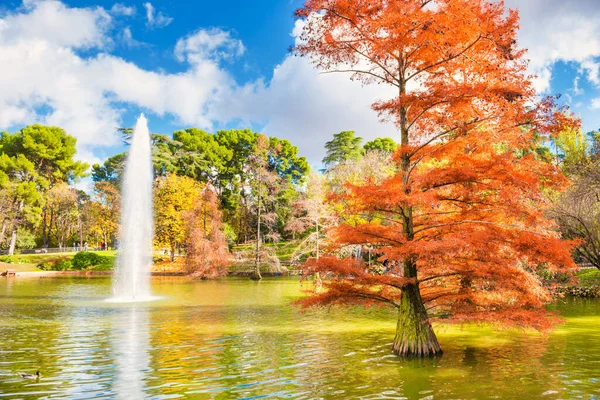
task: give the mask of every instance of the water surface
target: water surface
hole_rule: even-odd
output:
[[[206,399],[275,398],[454,399],[519,398],[600,398],[600,302],[592,300],[565,300],[555,305],[568,321],[550,335],[503,331],[497,332],[484,328],[436,327],[445,355],[438,359],[403,361],[390,354],[395,325],[395,312],[385,309],[320,310],[303,313],[289,305],[309,283],[302,284],[296,279],[269,279],[256,283],[241,278],[216,281],[191,281],[184,278],[152,278],[152,291],[162,300],[140,304],[116,304],[103,301],[112,294],[110,280],[106,278],[0,279],[0,398],[44,398],[85,399],[89,398],[156,399],[183,398]],[[39,368],[43,377],[39,382],[20,379],[18,372],[34,373]]]

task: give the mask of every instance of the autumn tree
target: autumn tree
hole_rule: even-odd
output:
[[[382,84],[393,88],[398,95],[372,104],[382,119],[393,122],[399,130],[399,149],[395,154],[399,172],[379,183],[367,179],[348,186],[333,199],[345,207],[345,213],[358,216],[338,226],[334,235],[338,245],[365,244],[375,247],[390,268],[382,275],[366,272],[361,259],[342,259],[332,256],[310,263],[310,272],[323,272],[333,275],[325,290],[302,301],[305,306],[328,304],[388,304],[398,309],[398,322],[392,350],[401,356],[431,356],[443,353],[431,324],[430,317],[442,317],[449,321],[472,321],[545,328],[555,320],[543,306],[551,299],[549,292],[541,285],[534,272],[534,266],[543,263],[555,271],[574,266],[569,254],[570,244],[562,242],[543,213],[548,205],[542,190],[559,189],[564,181],[558,170],[531,154],[519,158],[514,149],[529,148],[534,133],[547,137],[575,122],[559,111],[551,99],[538,99],[528,74],[525,51],[517,47],[518,12],[505,9],[503,2],[460,0],[349,1],[345,0],[307,0],[296,16],[304,18],[304,29],[295,53],[310,58],[319,69],[329,72],[349,72],[352,78],[367,84]]]
[[[179,176],[172,174],[168,174],[167,176],[157,179],[155,184],[154,195],[155,237],[155,242],[159,245],[164,245],[169,247],[172,262],[175,258],[175,253],[178,246],[184,243],[186,237],[185,220],[185,213],[191,209],[196,200],[200,195],[201,185],[189,177]]]
[[[336,220],[331,204],[326,201],[327,188],[325,176],[312,170],[307,177],[304,189],[300,194],[300,198],[294,204],[294,212],[286,225],[286,229],[294,234],[307,235],[298,246],[292,258],[296,259],[308,254],[319,260],[323,246],[322,244],[325,230],[333,225]]]
[[[205,279],[227,275],[230,260],[230,255],[225,234],[223,230],[222,214],[218,207],[219,203],[217,196],[211,187],[207,187],[202,191],[202,196],[197,198],[190,210],[184,213],[187,248],[187,262],[188,272],[193,275]]]
[[[80,219],[78,203],[78,194],[76,190],[64,183],[52,187],[47,194],[48,199],[46,203],[45,211],[46,224],[49,236],[54,238],[59,248],[66,247],[70,238],[79,231]]]
[[[600,170],[595,169],[582,176],[574,177],[573,185],[565,192],[561,194],[555,206],[551,211],[550,215],[556,220],[564,237],[582,241],[574,250],[574,254],[578,262],[588,263],[600,270]]]
[[[269,164],[268,156],[269,146],[268,138],[264,135],[259,135],[257,145],[254,151],[250,155],[248,159],[247,170],[247,174],[249,178],[249,184],[252,191],[252,197],[249,203],[249,207],[254,217],[256,229],[255,252],[254,272],[250,279],[257,280],[262,279],[260,271],[263,236],[266,236],[265,228],[275,224],[277,215],[273,210],[268,207],[276,197],[279,186],[279,178],[276,173],[268,168]],[[277,241],[277,237],[274,236],[270,239]],[[277,233],[271,230],[272,235]]]
[[[581,175],[585,174],[592,161],[593,154],[592,151],[592,143],[598,139],[592,131],[588,135],[584,134],[582,129],[570,127],[560,132],[556,136],[553,141],[557,151],[557,160],[562,169],[569,175]]]
[[[106,246],[113,241],[117,234],[119,226],[120,206],[121,199],[119,189],[112,183],[108,181],[97,181],[94,185],[94,189],[90,201],[85,206],[85,210],[81,213],[85,216],[84,221],[91,232],[99,235]],[[80,243],[81,247],[84,244]]]
[[[557,222],[564,237],[579,240],[580,244],[574,249],[576,261],[589,264],[600,269],[600,144],[600,134],[596,132],[583,133],[580,129],[567,129],[559,134],[554,141],[558,154],[559,165],[572,181],[572,185],[563,193],[557,196],[556,203],[550,214]]]

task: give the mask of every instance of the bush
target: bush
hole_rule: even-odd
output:
[[[57,257],[50,258],[43,261],[39,264],[37,266],[38,269],[46,271],[63,271],[72,269],[72,263],[68,256],[59,256]]]
[[[155,254],[154,256],[153,254],[153,262],[154,264],[163,262],[170,261],[170,256],[166,255]]]
[[[13,256],[0,256],[0,262],[2,262],[10,264],[14,264],[19,262],[18,258]]]
[[[107,257],[101,256],[95,253],[87,252],[79,252],[72,258],[72,269],[77,270],[82,270],[88,267],[92,267],[97,266],[104,264],[110,263],[110,259]]]

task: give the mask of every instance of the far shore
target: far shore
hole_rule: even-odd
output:
[[[0,271],[0,277],[11,278],[15,277],[22,278],[34,278],[57,277],[66,277],[105,276],[113,276],[113,271],[95,271],[91,270],[87,271],[75,271],[71,270],[65,271],[16,271],[8,277],[6,272],[11,268],[2,268]],[[150,276],[176,277],[193,276],[181,271],[152,271]],[[295,276],[287,271],[279,273],[267,272],[260,272],[264,277]],[[231,277],[249,277],[252,273],[252,271],[243,272],[235,271],[228,274]]]

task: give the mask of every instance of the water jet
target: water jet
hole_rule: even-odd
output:
[[[133,131],[129,153],[127,157],[122,184],[121,211],[118,254],[113,279],[113,298],[109,301],[120,302],[135,302],[152,300],[150,289],[150,272],[152,260],[153,221],[152,200],[153,171],[152,166],[151,140],[145,116],[141,114]]]

